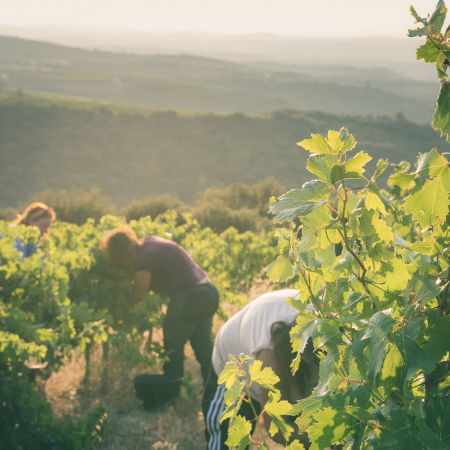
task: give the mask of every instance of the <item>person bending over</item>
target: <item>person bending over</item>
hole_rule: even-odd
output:
[[[313,351],[312,340],[308,341],[302,356],[298,371],[292,376],[290,366],[293,356],[291,349],[289,331],[294,322],[299,311],[285,302],[289,298],[295,298],[299,291],[291,289],[284,289],[264,294],[249,303],[239,312],[228,320],[219,331],[215,339],[212,362],[216,378],[206,388],[202,405],[205,421],[205,428],[208,450],[219,450],[227,448],[226,444],[229,420],[219,423],[220,419],[225,407],[224,396],[225,384],[217,385],[217,378],[225,367],[230,355],[237,357],[243,352],[253,360],[261,360],[264,366],[270,366],[280,378],[278,386],[283,398],[293,403],[300,399],[308,397],[318,382],[319,360]],[[259,416],[268,398],[268,391],[253,382],[250,387],[251,402]],[[244,401],[238,413],[251,421],[255,428],[254,414],[249,403]],[[264,414],[264,424],[268,431],[270,425],[270,416]],[[297,436],[303,443],[308,444],[306,435]]]
[[[211,359],[213,344],[211,333],[213,315],[217,309],[219,300],[219,293],[208,277],[206,273],[181,246],[174,242],[157,236],[148,236],[139,240],[134,231],[127,226],[111,230],[100,241],[100,249],[105,251],[110,261],[127,272],[134,283],[131,302],[132,306],[144,298],[149,290],[168,295],[169,299],[163,325],[164,352],[168,359],[164,364],[164,373],[180,379],[184,372],[184,344],[189,340],[194,351],[197,360],[200,364],[204,384],[212,372]]]

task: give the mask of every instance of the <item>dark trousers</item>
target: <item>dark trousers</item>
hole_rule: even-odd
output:
[[[224,396],[225,388],[225,384],[217,385],[217,376],[214,374],[209,380],[205,387],[205,391],[202,406],[205,423],[205,434],[208,450],[225,450],[229,448],[225,443],[228,438],[228,434],[229,418],[220,423],[220,418],[225,408]],[[255,415],[251,405],[244,400],[239,411],[239,415],[243,416],[252,423],[252,429],[251,433],[253,433],[256,427],[256,421],[259,419]],[[262,410],[258,401],[252,399],[252,404],[258,416]]]
[[[202,377],[205,384],[212,369],[211,360],[213,345],[211,330],[213,316],[218,307],[219,295],[215,286],[210,282],[174,292],[171,296],[163,326],[165,355],[169,358],[164,365],[164,373],[176,377],[182,377],[184,372],[184,345],[189,339],[197,360],[200,364]]]

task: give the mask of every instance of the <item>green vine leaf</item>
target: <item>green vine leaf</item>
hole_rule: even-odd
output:
[[[367,341],[367,374],[369,378],[373,380],[377,376],[381,369],[384,361],[385,350],[388,340],[388,336],[392,329],[395,321],[391,316],[391,311],[384,312],[380,311],[371,317],[368,324],[367,330],[361,339],[363,341]]]
[[[245,449],[249,445],[251,441],[250,434],[252,427],[251,423],[245,418],[239,415],[238,414],[230,424],[228,431],[228,438],[225,444],[230,447],[236,447],[239,449]]]
[[[321,155],[335,155],[336,153],[325,138],[318,134],[311,134],[311,138],[303,140],[297,143],[297,145],[312,153],[315,153]]]
[[[450,82],[444,79],[441,83],[440,91],[438,96],[437,103],[433,117],[433,128],[441,131],[441,135],[445,135],[448,142],[450,131]]]
[[[269,280],[276,282],[285,282],[293,278],[295,274],[294,266],[291,259],[287,257],[283,256],[278,256],[274,262],[270,264],[267,273]]]
[[[420,223],[423,228],[437,224],[442,224],[445,220],[448,213],[448,192],[449,192],[444,184],[444,177],[437,177],[431,180],[427,180],[421,189],[406,198],[404,205],[406,214],[412,214],[413,219]]]
[[[275,386],[279,381],[279,377],[275,374],[271,367],[262,368],[262,361],[256,360],[250,365],[249,369],[249,373],[251,377],[252,381],[256,382],[262,387],[269,390],[273,390],[276,389]]]

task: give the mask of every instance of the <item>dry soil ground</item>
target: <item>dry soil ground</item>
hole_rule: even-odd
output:
[[[116,361],[108,363],[108,370],[110,382],[106,390],[101,375],[101,348],[95,350],[92,359],[92,371],[88,387],[82,384],[85,366],[83,355],[75,353],[59,372],[52,375],[45,385],[47,400],[51,403],[55,413],[62,417],[74,417],[89,409],[98,402],[103,403],[107,409],[108,419],[108,430],[103,442],[100,446],[99,450],[146,450],[150,449],[193,450],[205,449],[204,426],[201,410],[201,400],[203,392],[199,366],[188,343],[185,349],[185,370],[188,380],[182,391],[182,395],[172,403],[157,411],[145,411],[135,395],[133,384],[133,376],[144,371],[158,373],[158,368],[144,369],[131,369],[123,366]],[[235,313],[239,307],[229,305],[226,309],[228,315]],[[212,331],[217,332],[222,322],[217,318]],[[254,298],[253,292],[249,297]]]

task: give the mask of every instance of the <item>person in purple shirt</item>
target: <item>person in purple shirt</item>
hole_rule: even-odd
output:
[[[181,378],[184,372],[184,345],[189,340],[201,367],[204,384],[212,372],[211,359],[213,344],[211,332],[213,316],[218,307],[219,293],[208,277],[206,273],[181,246],[174,242],[157,236],[148,236],[140,240],[130,227],[121,227],[112,230],[105,234],[98,247],[105,252],[112,263],[127,272],[134,283],[131,306],[143,299],[150,290],[168,295],[170,299],[163,325],[164,349],[168,359],[164,366],[164,374]]]

